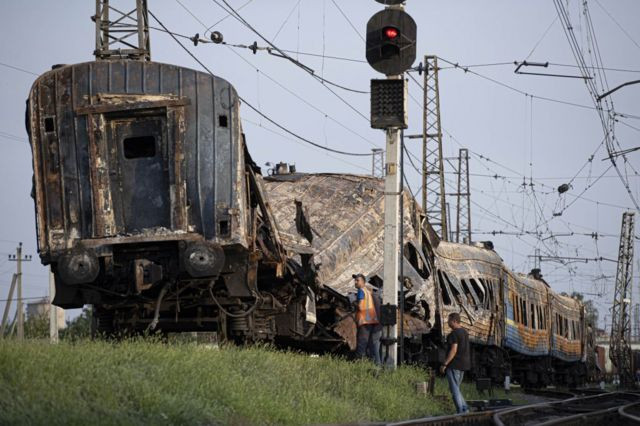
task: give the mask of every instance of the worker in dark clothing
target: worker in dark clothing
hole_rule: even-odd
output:
[[[353,274],[354,284],[357,290],[356,303],[356,314],[357,336],[356,356],[361,359],[367,354],[376,364],[380,365],[380,340],[381,332],[379,325],[378,313],[376,309],[375,297],[372,290],[367,287],[364,275],[360,274]]]
[[[441,372],[445,374],[448,382],[453,401],[456,407],[457,413],[464,413],[468,412],[468,407],[464,398],[460,390],[460,384],[462,383],[464,372],[469,370],[471,366],[470,359],[469,337],[467,331],[462,327],[459,313],[450,313],[448,319],[448,325],[452,330],[447,339],[449,350],[443,365],[441,367]]]

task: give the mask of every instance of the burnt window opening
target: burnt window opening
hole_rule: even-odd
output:
[[[480,307],[485,305],[486,297],[486,286],[483,279],[479,279],[476,281],[475,279],[471,278],[469,281],[471,285],[473,290],[478,298]]]
[[[477,311],[478,307],[476,304],[470,289],[468,285],[466,280],[462,279],[460,281],[465,297],[466,301],[469,306],[474,306]]]
[[[426,266],[419,255],[416,248],[413,244],[407,243],[404,247],[404,257],[408,260],[411,265],[416,271],[423,279],[427,279],[429,276],[429,272]]]
[[[219,235],[223,237],[225,237],[229,236],[231,232],[230,225],[230,221],[228,220],[221,220],[219,221],[218,222],[218,227]]]
[[[535,318],[536,312],[535,314],[534,304],[532,303],[530,304],[531,320],[531,327],[532,329],[536,329],[537,328]]]
[[[527,308],[525,300],[521,300],[522,309],[521,307],[522,315],[522,322],[524,326],[528,326]]]
[[[451,280],[446,273],[443,272],[443,275],[447,281],[448,284],[451,291],[451,295],[453,300],[459,305],[463,304],[462,300],[461,295],[457,287],[453,284]]]
[[[123,139],[124,158],[128,159],[147,158],[156,156],[156,148],[155,137],[151,136],[137,136]]]
[[[443,276],[441,271],[437,271],[438,279],[440,287],[443,303],[445,305],[451,305],[452,303],[451,298],[445,284]]]
[[[218,121],[219,127],[228,127],[228,117],[225,115],[219,115],[218,117]]]
[[[44,124],[45,132],[50,133],[55,131],[55,122],[53,117],[46,117],[44,120]]]

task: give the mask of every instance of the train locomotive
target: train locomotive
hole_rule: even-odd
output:
[[[346,352],[355,346],[355,324],[350,296],[352,272],[364,273],[373,287],[382,287],[384,185],[381,179],[345,174],[278,173],[264,177],[247,150],[239,114],[240,104],[236,91],[227,81],[209,74],[177,66],[139,60],[110,60],[58,66],[36,79],[28,98],[26,122],[33,156],[35,210],[39,252],[42,262],[51,266],[55,279],[55,304],[67,309],[93,305],[95,331],[109,336],[151,332],[215,331],[222,338],[240,343],[262,341],[313,351]],[[446,315],[459,311],[471,336],[474,377],[490,377],[498,383],[508,376],[531,387],[554,383],[580,384],[586,376],[588,347],[583,305],[572,299],[556,294],[540,276],[511,273],[490,244],[458,244],[439,240],[412,195],[404,193],[402,265],[404,301],[402,349],[408,362],[436,366],[445,356]]]

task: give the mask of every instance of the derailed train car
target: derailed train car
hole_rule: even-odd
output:
[[[246,149],[239,114],[239,100],[233,87],[223,79],[182,67],[149,62],[118,59],[57,67],[37,79],[28,98],[27,125],[33,153],[34,185],[39,253],[43,263],[52,265],[56,287],[55,305],[69,308],[93,304],[96,330],[105,334],[184,331],[216,331],[223,337],[239,342],[263,340],[311,350],[345,350],[355,345],[355,327],[350,300],[351,273],[364,272],[375,286],[382,285],[384,187],[381,180],[367,177],[331,174],[287,174],[263,178]],[[447,314],[459,311],[472,339],[475,377],[492,377],[496,382],[511,374],[520,382],[540,385],[555,377],[577,382],[585,352],[582,305],[552,292],[543,281],[512,273],[490,247],[441,242],[423,217],[415,200],[405,192],[403,261],[405,310],[403,319],[405,359],[415,363],[436,364],[444,358]]]
[[[468,330],[472,347],[472,377],[486,377],[501,383],[507,375],[526,386],[540,386],[551,383],[580,384],[586,379],[586,341],[583,306],[576,300],[554,293],[540,276],[528,276],[511,272],[489,242],[472,245],[441,241],[422,217],[420,208],[412,197],[405,192],[403,264],[404,275],[403,290],[406,308],[403,319],[405,359],[420,364],[438,365],[445,357],[445,336],[451,331],[447,324],[447,316],[453,312],[460,313],[464,327]],[[313,252],[316,261],[317,277],[323,288],[345,298],[352,289],[351,274],[359,272],[366,274],[374,288],[383,285],[382,257],[384,224],[383,211],[384,186],[382,180],[368,177],[339,174],[287,174],[265,178],[265,187],[283,243],[291,256]],[[353,349],[355,345],[355,323],[336,303],[318,307],[318,315],[329,324],[336,324],[335,329]],[[306,237],[302,237],[298,231],[301,213],[306,225]],[[551,321],[556,315],[557,325]]]
[[[164,330],[218,330],[235,338],[273,338],[276,313],[290,329],[288,304],[305,303],[308,294],[303,269],[293,270],[286,260],[262,192],[260,175],[245,148],[239,115],[239,102],[234,88],[225,80],[186,68],[151,62],[123,60],[92,62],[56,67],[37,79],[30,92],[27,111],[27,126],[33,154],[34,188],[39,253],[43,263],[52,265],[56,287],[55,304],[69,309],[92,303],[98,332],[137,332],[157,328]]]

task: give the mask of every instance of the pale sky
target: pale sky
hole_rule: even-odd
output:
[[[493,81],[453,68],[441,60],[440,85],[445,156],[455,158],[461,145],[471,150],[472,224],[476,240],[491,239],[508,266],[523,273],[532,269],[535,250],[559,256],[616,259],[622,212],[634,205],[606,158],[602,128],[595,110],[525,96],[498,83],[530,94],[586,106],[593,105],[583,80],[514,74],[513,61],[520,60],[576,65],[552,1],[496,0],[408,0],[406,9],[418,24],[418,56],[433,54],[460,65],[501,64],[470,68]],[[55,64],[91,61],[95,44],[94,1],[7,1],[0,3],[0,33],[4,42],[0,50],[0,171],[0,196],[3,201],[0,225],[0,299],[5,299],[15,264],[6,260],[20,240],[35,259],[24,266],[24,296],[47,296],[47,271],[37,259],[33,202],[29,196],[32,175],[31,156],[24,128],[24,103],[34,78]],[[242,96],[288,128],[316,142],[344,151],[365,152],[384,145],[384,133],[369,128],[369,96],[334,88],[335,95],[301,69],[266,52],[206,44],[195,47],[187,40],[187,46],[217,75],[230,81]],[[367,19],[383,7],[372,0],[228,0],[250,24],[275,44],[329,80],[357,90],[367,90],[370,78],[382,78],[365,61],[364,37]],[[610,87],[640,76],[640,2],[633,0],[588,0],[588,6]],[[301,172],[370,173],[370,158],[336,156],[287,137],[244,106],[241,113],[250,151],[259,164],[281,161],[294,163]],[[266,44],[231,16],[227,14],[212,0],[150,0],[149,8],[172,31],[190,36],[213,24],[229,44]],[[542,273],[556,291],[593,293],[603,321],[612,302],[615,262],[572,263],[570,267],[544,261]],[[200,68],[167,34],[152,30],[151,47],[154,61]],[[589,65],[591,56],[581,0],[567,1],[574,32]],[[640,117],[639,86],[626,87],[613,95],[616,111]],[[622,149],[638,146],[639,118],[619,118],[615,134]],[[620,169],[627,172],[632,193],[640,201],[640,180],[632,168],[640,169],[640,152],[629,153],[627,168],[620,159]],[[411,100],[409,134],[422,132],[420,105]],[[543,72],[578,75],[577,68],[553,65]],[[420,187],[420,176],[407,163],[407,175],[414,192]],[[555,188],[573,178],[571,191],[560,197]],[[421,101],[420,89],[410,81],[410,95]],[[411,141],[408,148],[419,156],[421,142]],[[353,59],[348,61],[301,54],[307,53]],[[523,177],[532,177],[534,186],[521,187]],[[634,303],[640,301],[637,278],[634,282]],[[126,9],[134,0],[112,1]],[[502,231],[520,235],[491,236],[491,231]],[[453,185],[457,176],[447,172],[447,181]],[[455,200],[451,197],[451,212],[455,218]],[[589,235],[595,231],[602,235],[597,241]],[[526,232],[543,232],[541,239]]]

